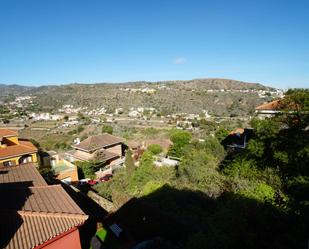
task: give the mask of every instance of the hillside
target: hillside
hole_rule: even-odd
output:
[[[215,114],[222,115],[234,114],[236,115],[247,114],[253,111],[255,106],[263,102],[269,98],[260,98],[257,91],[274,91],[275,89],[258,84],[225,79],[193,79],[195,80],[180,81],[140,82],[131,82],[116,84],[107,83],[87,84],[81,84],[77,83],[57,86],[25,87],[17,86],[6,86],[0,85],[1,94],[0,98],[10,94],[15,95],[29,95],[36,96],[35,102],[45,110],[53,110],[60,107],[65,104],[71,104],[77,107],[85,107],[92,108],[105,107],[109,112],[114,112],[115,108],[123,108],[127,110],[132,107],[153,107],[163,114],[167,114],[179,112],[194,113],[201,113],[203,109]]]

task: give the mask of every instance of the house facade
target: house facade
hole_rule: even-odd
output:
[[[123,139],[106,133],[103,134],[89,137],[79,143],[72,146],[74,150],[67,152],[65,159],[73,163],[77,161],[92,161],[92,160],[104,162],[105,169],[111,171],[120,165],[124,162],[124,158],[126,146],[125,145]]]
[[[32,162],[35,163],[37,162],[37,149],[30,141],[23,139],[19,139],[17,132],[7,129],[0,129],[0,168],[5,167],[14,166]]]

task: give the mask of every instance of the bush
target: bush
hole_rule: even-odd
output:
[[[176,129],[171,131],[170,138],[173,143],[179,145],[180,147],[184,147],[185,145],[189,144],[190,141],[192,137],[191,133],[187,132],[188,131],[178,130]]]
[[[245,189],[242,189],[238,191],[238,193],[246,197],[250,198],[263,202],[268,202],[273,203],[274,201],[275,193],[274,189],[270,186],[263,182],[257,184],[256,185],[251,183],[250,186]]]
[[[114,134],[113,133],[113,127],[111,125],[105,124],[102,126],[102,133]]]
[[[229,132],[225,129],[221,127],[215,132],[215,136],[221,143],[229,134]]]
[[[82,132],[84,130],[84,126],[83,125],[79,125],[76,130],[78,134],[79,133]]]
[[[132,157],[132,153],[131,150],[127,150],[126,152],[125,159],[125,164],[126,170],[128,175],[130,175],[134,172],[135,168],[134,162]]]
[[[161,146],[158,144],[152,144],[147,147],[148,151],[149,151],[155,155],[156,155],[162,152],[163,151]]]

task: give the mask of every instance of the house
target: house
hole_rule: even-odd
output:
[[[0,196],[3,201],[0,207],[0,248],[12,249],[16,248],[23,249],[27,249],[32,248],[37,249],[42,248],[46,249],[59,248],[81,249],[79,229],[88,218],[62,187],[61,185],[48,185],[37,170],[33,163],[29,163],[22,166],[15,166],[0,169]]]
[[[128,115],[130,117],[136,118],[141,116],[141,113],[140,112],[136,110],[133,110],[129,112]]]
[[[124,156],[126,147],[122,139],[107,133],[95,136],[91,136],[77,144],[71,146],[75,149],[66,153],[66,159],[73,163],[77,161],[88,161],[95,160],[105,162],[104,164],[105,168],[111,167],[111,171],[112,170],[123,164],[124,160]]]
[[[156,139],[135,140],[130,140],[126,142],[126,143],[128,147],[132,152],[134,161],[138,161],[142,155],[146,150],[149,145],[157,144],[161,146],[164,151],[167,151],[172,144],[172,143],[170,139],[159,138],[154,138]]]
[[[0,129],[0,168],[5,167],[18,165],[32,162],[37,163],[37,153],[38,149],[29,141],[24,139],[19,139],[17,132],[7,129]]]
[[[229,148],[230,149],[242,149],[246,148],[247,145],[249,140],[253,137],[253,129],[251,128],[236,128],[236,129],[230,132],[229,134],[221,143],[225,148],[225,149]]]
[[[170,167],[174,167],[178,165],[180,161],[169,158],[162,157],[158,156],[154,161],[154,165],[158,167],[163,167],[161,166]]]
[[[265,103],[256,107],[255,110],[256,114],[260,117],[271,117],[278,113],[280,113],[280,111],[282,108],[281,104],[281,100],[279,99],[280,100],[276,100],[266,103]]]

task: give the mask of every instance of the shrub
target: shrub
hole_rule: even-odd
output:
[[[114,134],[113,133],[113,127],[111,125],[105,124],[102,126],[102,133]]]
[[[152,153],[155,155],[156,155],[162,152],[163,151],[161,146],[158,144],[152,144],[148,146],[147,149]]]

